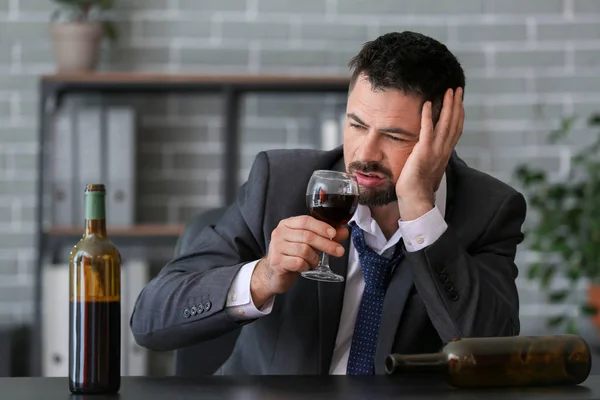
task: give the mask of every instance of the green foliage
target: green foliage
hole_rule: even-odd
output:
[[[571,160],[572,170],[568,179],[558,182],[551,182],[545,171],[523,164],[515,169],[514,174],[528,200],[528,209],[538,217],[537,223],[525,232],[530,248],[541,256],[541,261],[531,265],[527,276],[529,280],[537,281],[546,292],[550,303],[561,303],[565,301],[581,279],[585,278],[592,282],[600,282],[600,202],[600,131],[593,143],[574,155]],[[549,136],[549,143],[555,144],[565,140],[573,128],[576,118],[570,117],[563,120],[560,128]],[[577,330],[575,320],[567,315],[557,315],[547,321],[549,327],[557,328],[562,326],[565,332],[573,332]],[[557,276],[564,276],[570,283],[570,289],[550,290],[552,279]],[[597,311],[588,304],[583,304],[580,311],[585,315],[592,315]],[[591,127],[600,126],[600,113],[587,120]]]
[[[67,10],[72,16],[71,18],[77,21],[82,22],[90,20],[93,13],[97,12],[101,13],[110,10],[114,8],[116,0],[51,0],[59,5],[63,9]],[[106,36],[111,42],[115,42],[118,37],[118,32],[113,21],[103,20]],[[60,13],[58,9],[53,15],[53,19],[57,17]]]

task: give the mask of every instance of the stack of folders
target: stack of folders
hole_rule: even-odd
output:
[[[67,377],[69,365],[69,270],[68,264],[50,264],[43,267],[42,280],[42,375],[50,377]],[[149,266],[146,261],[132,259],[123,263],[121,277],[121,376],[146,376],[148,369],[148,351],[136,344],[129,326],[129,322],[136,299],[150,277]]]
[[[134,108],[115,106],[84,105],[73,103],[67,103],[57,113],[54,124],[54,134],[50,156],[52,174],[51,222],[52,226],[82,226],[84,215],[84,188],[87,183],[102,183],[106,185],[107,228],[131,226],[135,224],[136,154],[136,121]]]

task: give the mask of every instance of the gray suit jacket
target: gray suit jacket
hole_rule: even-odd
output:
[[[292,290],[276,297],[271,314],[255,320],[239,323],[232,321],[224,311],[229,287],[239,269],[246,263],[263,257],[267,251],[271,233],[282,219],[306,213],[305,190],[312,172],[317,169],[344,169],[342,151],[339,147],[333,151],[299,150],[278,150],[258,153],[247,182],[240,189],[239,197],[216,226],[206,228],[197,238],[192,251],[169,262],[144,289],[137,300],[130,323],[133,335],[140,345],[156,350],[170,350],[210,339],[244,325],[231,356],[217,373],[226,374],[328,374],[343,304],[344,284],[321,283],[299,278]],[[453,153],[447,169],[447,201],[445,218],[449,227],[436,242],[421,251],[409,253],[395,270],[385,298],[376,354],[376,374],[384,374],[384,357],[391,352],[404,353],[437,352],[443,343],[458,337],[519,335],[519,302],[515,282],[518,271],[514,261],[517,245],[524,239],[521,230],[527,207],[522,194],[490,176],[470,168]],[[346,275],[347,257],[330,257],[331,268],[338,274]],[[212,304],[208,311],[191,316],[185,309],[206,301]]]

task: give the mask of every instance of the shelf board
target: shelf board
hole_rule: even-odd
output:
[[[246,75],[178,74],[148,73],[118,72],[93,72],[89,73],[60,73],[41,76],[43,82],[78,83],[158,83],[202,83],[245,84],[296,84],[300,83],[311,84],[345,84],[349,83],[349,76],[333,75],[272,75],[250,74]]]
[[[108,237],[134,237],[153,236],[157,237],[161,236],[166,237],[179,236],[184,232],[185,225],[147,224],[149,225],[141,225],[122,227],[115,227],[107,228]],[[75,236],[82,235],[84,228],[82,227],[75,227],[66,226],[62,227],[54,227],[45,232],[52,236]]]

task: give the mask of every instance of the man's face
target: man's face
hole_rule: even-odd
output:
[[[395,186],[408,157],[418,141],[421,123],[421,114],[422,102],[417,96],[407,95],[395,89],[373,91],[368,79],[361,75],[357,80],[353,89],[348,98],[343,143],[344,159],[347,171],[357,176],[360,192],[359,203],[368,206],[382,206],[397,200]]]

